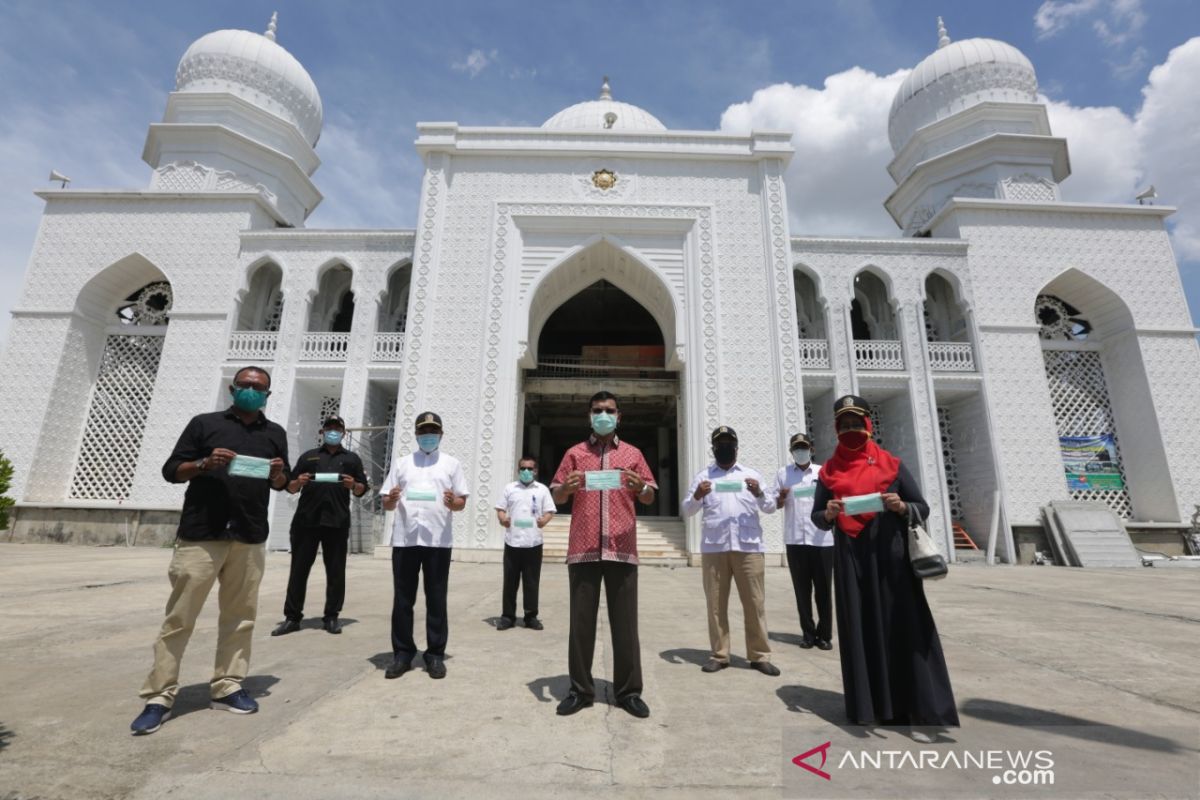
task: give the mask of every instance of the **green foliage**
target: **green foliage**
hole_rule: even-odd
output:
[[[13,467],[10,461],[0,451],[0,530],[8,529],[9,521],[9,509],[14,505],[15,501],[5,495],[11,485],[13,474]]]

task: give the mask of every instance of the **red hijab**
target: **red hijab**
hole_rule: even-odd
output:
[[[830,491],[835,499],[886,491],[897,477],[901,460],[876,444],[872,437],[860,449],[853,449],[839,442],[834,454],[821,467],[819,479]],[[838,527],[849,536],[856,537],[876,515],[872,512],[854,515],[840,514],[837,520]],[[864,415],[863,420],[867,434],[872,432],[872,420]]]

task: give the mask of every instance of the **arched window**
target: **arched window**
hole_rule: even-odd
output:
[[[283,311],[282,272],[278,266],[272,263],[264,263],[257,268],[251,277],[248,289],[239,307],[237,331],[249,331],[278,332]]]
[[[1100,345],[1088,339],[1094,328],[1079,309],[1053,295],[1043,294],[1036,299],[1034,319],[1038,325],[1043,347],[1044,366],[1057,427],[1065,478],[1073,499],[1104,502],[1121,517],[1132,517],[1133,509],[1120,450],[1120,441]]]
[[[112,310],[104,349],[92,394],[70,492],[71,499],[122,500],[128,497],[138,460],[173,300],[170,283],[156,280],[129,295]]]
[[[308,332],[348,332],[352,325],[354,306],[354,295],[351,289],[352,271],[344,265],[339,264],[328,269],[321,276],[316,294],[313,298],[310,307]]]
[[[408,264],[394,269],[389,276],[386,291],[380,302],[377,326],[377,331],[381,333],[404,333],[406,326],[406,315],[409,295],[411,276],[411,268]]]

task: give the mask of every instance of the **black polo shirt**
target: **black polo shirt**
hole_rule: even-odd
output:
[[[210,469],[188,482],[177,537],[193,541],[231,539],[252,544],[263,543],[268,537],[268,509],[270,486],[269,480],[229,476],[227,467]],[[161,470],[166,481],[177,483],[176,472],[180,464],[196,461],[209,455],[217,448],[226,448],[238,454],[270,459],[278,457],[283,460],[285,473],[289,470],[286,433],[281,426],[268,420],[261,413],[253,423],[245,424],[231,409],[193,416]]]
[[[292,527],[331,527],[349,529],[350,521],[350,490],[343,487],[341,483],[318,483],[311,480],[301,491],[298,506],[292,521]],[[353,476],[356,482],[368,486],[360,456],[339,446],[332,452],[323,446],[307,451],[299,457],[291,473],[291,479],[295,481],[301,474],[332,473]]]

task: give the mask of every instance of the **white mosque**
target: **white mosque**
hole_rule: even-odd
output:
[[[392,456],[413,448],[412,419],[429,408],[446,420],[445,450],[464,459],[473,496],[455,528],[457,558],[491,560],[504,541],[491,507],[523,451],[538,454],[547,479],[566,448],[586,434],[586,398],[602,387],[621,397],[624,436],[644,450],[663,488],[644,521],[645,547],[664,558],[687,558],[699,533],[679,520],[678,500],[689,476],[709,461],[708,432],[721,423],[738,429],[742,460],[767,474],[788,461],[787,437],[803,429],[814,435],[820,460],[832,451],[832,400],[851,391],[874,403],[880,439],[917,475],[932,506],[931,531],[951,555],[969,539],[998,562],[1028,561],[1043,546],[1041,508],[1051,501],[1082,499],[1104,503],[1124,519],[1135,540],[1177,544],[1200,493],[1200,431],[1191,412],[1200,396],[1200,353],[1164,222],[1174,209],[1154,205],[1063,202],[1058,188],[1071,173],[1067,141],[1052,134],[1030,60],[1009,44],[982,38],[951,41],[942,27],[936,48],[903,82],[888,116],[895,190],[883,202],[898,226],[894,239],[837,238],[791,227],[782,178],[793,151],[787,132],[670,131],[648,111],[616,100],[606,80],[598,97],[552,114],[540,128],[464,127],[452,122],[420,123],[415,146],[425,165],[415,230],[323,230],[303,226],[318,202],[322,100],[306,69],[277,42],[275,19],[264,34],[226,29],[202,36],[183,53],[162,121],[150,123],[143,156],[152,171],[144,189],[44,189],[45,206],[0,369],[0,447],[15,464],[16,519],[6,537],[19,541],[158,543],[172,537],[183,488],[163,482],[160,467],[190,415],[224,406],[230,375],[246,363],[266,366],[275,380],[267,414],[288,428],[293,456],[315,443],[320,418],[337,409],[378,479]],[[369,503],[360,508],[356,547],[369,550],[384,525]],[[274,499],[272,547],[286,547],[292,498]],[[778,518],[767,519],[771,551],[783,552]]]

